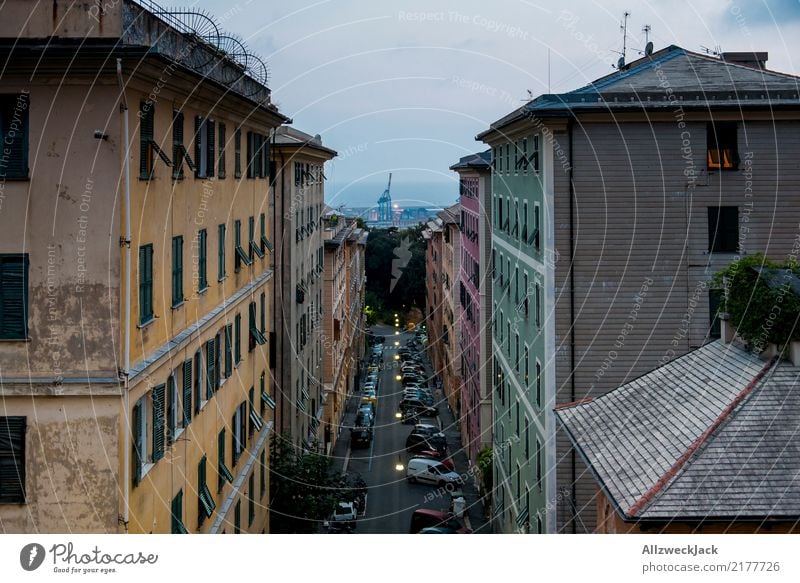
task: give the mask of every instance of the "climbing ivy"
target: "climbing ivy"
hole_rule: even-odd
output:
[[[800,327],[797,322],[800,315],[800,298],[786,285],[776,289],[770,288],[765,281],[754,268],[788,269],[800,277],[800,265],[794,261],[775,262],[760,254],[741,258],[716,274],[712,280],[712,288],[726,290],[725,298],[720,308],[720,312],[726,312],[739,337],[743,339],[750,350],[761,353],[771,342],[782,348],[791,340],[800,340]]]

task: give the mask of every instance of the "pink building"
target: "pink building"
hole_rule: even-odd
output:
[[[491,178],[490,167],[491,151],[466,156],[450,168],[460,175],[460,208],[461,250],[459,280],[457,284],[461,316],[461,333],[458,339],[460,358],[460,374],[463,384],[460,394],[461,428],[462,442],[471,463],[475,463],[479,450],[492,443],[492,414],[490,386],[491,326],[491,278],[487,278],[486,266],[490,265],[491,241]]]

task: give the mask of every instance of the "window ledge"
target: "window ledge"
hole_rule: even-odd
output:
[[[171,307],[172,310],[175,310],[183,307],[185,303],[185,299],[184,299],[179,302],[180,303],[174,304]]]
[[[29,337],[25,337],[27,338],[0,338],[0,342],[8,343],[17,342],[25,343],[26,342],[31,342],[31,338]]]
[[[147,462],[149,463],[142,464],[141,468],[140,477],[140,482],[149,472],[155,465],[155,463],[153,463]]]
[[[178,427],[180,428],[176,428],[176,430],[173,436],[172,441],[172,445],[175,445],[178,440],[187,428],[183,427]],[[182,410],[180,413],[182,414]]]
[[[209,286],[207,284],[204,288],[198,289],[197,294],[199,295],[203,295],[209,290]]]
[[[149,326],[154,322],[155,322],[156,318],[157,317],[153,316],[150,319],[144,322],[140,322],[137,326],[138,329],[143,329]]]
[[[225,275],[221,278],[218,278],[218,283],[222,283],[222,282],[226,281],[227,277],[227,275]]]

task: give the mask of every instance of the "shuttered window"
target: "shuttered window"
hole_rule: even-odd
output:
[[[183,112],[177,111],[173,111],[173,172],[172,177],[176,180],[184,179],[183,164],[185,162],[191,171],[195,171],[195,167],[194,162],[186,149],[184,142],[184,116]]]
[[[225,463],[225,445],[226,441],[225,428],[218,433],[218,491],[221,491],[226,480],[233,484],[234,478],[231,472]]]
[[[241,220],[235,220],[234,224],[235,262],[235,271],[238,272],[241,268],[242,263],[247,266],[251,265],[252,260],[248,254],[244,250],[241,244]]]
[[[141,326],[153,319],[153,248],[152,243],[139,247],[139,322]]]
[[[206,518],[211,517],[216,506],[213,498],[207,485],[207,459],[204,455],[198,465],[198,522],[200,526]]]
[[[197,350],[194,356],[194,388],[195,414],[199,413],[202,405],[204,401],[203,396],[203,373],[204,369],[202,359],[202,350]]]
[[[260,330],[263,336],[266,334],[266,295],[264,291],[260,295]]]
[[[272,244],[266,236],[266,228],[265,213],[260,213],[260,247],[263,254],[267,249],[272,253],[273,248]]]
[[[172,306],[175,307],[181,304],[184,300],[183,289],[183,236],[176,236],[172,238]]]
[[[234,350],[235,364],[238,364],[242,360],[241,345],[241,314],[237,313],[234,319]]]
[[[234,174],[235,178],[241,178],[241,129],[237,128],[235,132],[234,140],[235,154],[235,163]]]
[[[195,116],[195,160],[197,161],[195,174],[197,178],[215,177],[215,121],[199,116]]]
[[[248,348],[251,352],[256,344],[263,345],[266,343],[266,338],[257,325],[256,313],[257,309],[255,302],[250,302],[249,307],[249,341]]]
[[[187,428],[190,423],[192,418],[192,360],[191,358],[184,361],[183,365],[182,384],[182,404],[183,426]]]
[[[164,436],[165,422],[165,385],[161,384],[153,388],[152,393],[152,415],[153,425],[152,438],[153,442],[152,451],[152,458],[154,464],[164,456],[165,442]]]
[[[234,534],[241,534],[241,500],[237,500],[234,510]]]
[[[154,130],[155,106],[152,102],[143,102],[140,102],[140,110],[139,114],[140,122],[140,179],[145,180],[149,180],[153,178],[154,174],[154,170],[156,155],[167,167],[172,167],[173,163],[160,147],[155,140]]]
[[[27,254],[0,254],[0,339],[7,340],[26,340],[28,333],[27,321],[28,309],[28,274],[29,260]]]
[[[236,410],[232,418],[231,428],[233,432],[232,440],[232,455],[233,465],[235,466],[240,456],[244,449],[244,444],[246,428],[244,426],[246,419],[244,412],[244,407],[245,403],[243,402]]]
[[[266,492],[266,451],[262,451],[260,458],[260,498],[263,498]]]
[[[225,253],[226,225],[221,223],[218,227],[218,281],[222,281],[226,277],[225,258]]]
[[[166,440],[168,445],[174,443],[179,424],[179,401],[177,388],[174,373],[167,378],[166,403],[166,413],[167,429]]]
[[[181,489],[172,500],[171,509],[171,534],[187,534],[188,532],[183,522],[183,492]]]
[[[208,288],[207,268],[207,229],[203,229],[198,232],[198,290],[202,291]]]
[[[26,416],[7,416],[0,418],[0,503],[25,503],[25,446]]]
[[[146,408],[147,398],[146,396],[139,399],[135,405],[132,412],[133,450],[133,482],[134,486],[140,482],[143,474],[144,467],[148,460],[147,451],[147,412]]]
[[[28,93],[10,95],[6,94],[0,96],[0,138],[2,161],[0,165],[0,180],[11,179],[25,179],[29,177],[28,158],[29,131],[28,114],[30,101]]]
[[[223,179],[226,177],[226,158],[225,154],[226,142],[226,127],[224,123],[220,123],[218,133],[218,178]]]
[[[248,526],[252,526],[255,516],[255,470],[249,475],[248,486]]]
[[[254,254],[260,258],[264,258],[264,252],[262,251],[260,243],[257,243],[255,239],[255,221],[254,217],[249,217],[249,243],[249,257],[252,263]]]
[[[205,356],[206,360],[206,400],[210,400],[213,396],[218,384],[217,379],[217,374],[216,339],[212,338],[207,341],[206,346],[206,352]]]
[[[224,365],[224,374],[225,378],[231,377],[233,365],[232,349],[233,325],[229,324],[225,326],[225,342]]]
[[[247,165],[246,174],[247,178],[254,178],[256,173],[254,162],[255,152],[255,134],[249,130],[247,133]]]

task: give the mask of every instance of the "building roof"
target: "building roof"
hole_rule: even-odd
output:
[[[438,217],[442,220],[442,224],[459,224],[460,220],[461,206],[459,202],[453,205],[444,209],[438,213]]]
[[[276,131],[274,142],[275,147],[279,147],[283,146],[288,147],[294,146],[315,149],[328,154],[333,158],[339,154],[334,150],[323,146],[320,134],[313,136],[291,126],[280,126]]]
[[[560,117],[583,112],[594,112],[658,110],[673,111],[680,109],[745,109],[750,108],[773,109],[785,107],[800,108],[800,77],[756,68],[722,60],[717,57],[692,52],[677,46],[672,45],[650,55],[637,60],[616,71],[575,90],[561,94],[543,94],[491,124],[490,128],[477,136],[478,140],[520,119],[539,117]]]
[[[767,362],[739,347],[717,341],[693,351],[599,398],[559,407],[555,412],[572,442],[621,516],[627,520],[752,520],[800,518],[800,368],[786,361]]]
[[[481,152],[468,155],[460,158],[459,162],[451,166],[450,169],[455,171],[459,170],[476,169],[488,169],[491,165],[491,151],[489,148],[488,150]]]

